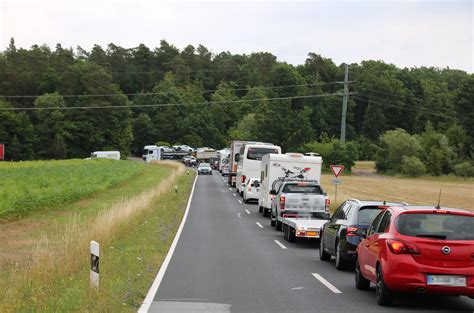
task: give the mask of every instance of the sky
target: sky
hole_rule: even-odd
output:
[[[474,1],[410,1],[406,0],[386,1],[213,1],[101,0],[0,0],[0,51],[8,47],[9,39],[13,36],[17,47],[29,48],[33,44],[46,44],[53,48],[58,42],[64,47],[81,47],[89,51],[96,43],[105,48],[110,42],[130,49],[142,43],[151,48],[157,47],[163,38],[180,49],[190,44],[195,46],[202,44],[215,54],[225,51],[242,54],[264,51],[273,53],[278,59],[295,65],[304,63],[308,53],[313,52],[332,59],[336,63],[359,63],[363,60],[381,60],[402,67],[429,66],[454,68],[473,73],[474,55]]]

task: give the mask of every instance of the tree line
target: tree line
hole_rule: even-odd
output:
[[[6,144],[6,159],[15,160],[86,157],[96,150],[120,150],[123,155],[139,154],[144,145],[158,141],[223,148],[232,138],[262,140],[281,145],[284,151],[299,151],[334,141],[339,136],[341,115],[344,66],[315,53],[309,53],[305,63],[296,66],[280,61],[272,53],[233,54],[229,52],[213,53],[203,46],[187,46],[181,50],[163,40],[154,50],[142,44],[130,50],[111,43],[106,47],[95,45],[90,51],[80,48],[64,48],[59,44],[53,49],[45,45],[35,45],[28,49],[17,48],[12,38],[10,44],[0,55],[0,142]],[[353,159],[374,159],[385,146],[384,133],[402,128],[409,136],[429,131],[439,133],[456,154],[449,173],[457,163],[472,162],[474,130],[474,76],[463,71],[428,67],[402,68],[380,61],[367,60],[357,64],[349,64],[349,92],[346,137],[355,146],[347,149]],[[457,132],[456,142],[445,134]],[[392,169],[381,165],[380,171]]]

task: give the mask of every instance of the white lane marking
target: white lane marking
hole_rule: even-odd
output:
[[[262,224],[258,222],[256,222],[257,226],[263,229],[264,228]]]
[[[158,273],[154,280],[152,285],[149,290],[138,312],[141,313],[147,313],[155,297],[165,273],[170,262],[178,242],[188,215],[193,196],[194,191],[198,176],[196,175],[188,201],[187,206],[180,225],[175,236],[168,252],[162,264]]]
[[[236,197],[236,195],[237,194],[233,193],[233,196]]]
[[[285,250],[288,248],[282,244],[282,243],[277,240],[274,240],[275,243],[283,249]]]
[[[233,189],[229,188],[229,192],[230,191]]]
[[[303,287],[293,287],[295,288],[291,288],[291,290],[300,290],[305,288]]]
[[[249,210],[245,209],[245,212],[250,215],[251,213]]]
[[[331,291],[336,294],[338,294],[343,293],[319,274],[317,273],[312,273],[313,276],[323,284]]]
[[[240,211],[238,214],[238,218],[242,218],[241,215]]]
[[[241,204],[242,204],[242,201],[240,200],[237,201]]]

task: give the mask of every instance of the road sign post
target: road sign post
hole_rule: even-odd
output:
[[[99,244],[95,241],[91,241],[90,246],[90,254],[91,252],[90,259],[91,266],[90,275],[90,282],[91,286],[97,289],[99,288],[99,253],[100,249],[99,248]]]
[[[344,165],[330,165],[331,170],[333,173],[335,177],[335,179],[333,179],[331,183],[335,185],[335,197],[334,202],[336,205],[337,201],[337,186],[341,184],[342,184],[342,180],[337,178],[339,175],[344,169]]]

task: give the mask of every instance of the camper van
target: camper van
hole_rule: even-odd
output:
[[[248,142],[241,147],[239,153],[237,157],[237,162],[236,187],[240,195],[243,195],[243,190],[245,187],[245,182],[250,178],[260,178],[260,164],[263,156],[270,154],[281,154],[281,148],[277,146],[270,143],[254,142]]]
[[[112,159],[116,160],[120,160],[121,156],[120,152],[118,151],[96,151],[91,153],[91,159],[100,158]]]
[[[148,163],[154,160],[161,160],[162,158],[162,148],[155,145],[148,145],[144,147],[144,148],[142,157],[144,162]]]
[[[298,153],[287,153],[285,154],[268,154],[263,156],[260,166],[260,179],[259,212],[264,214],[265,217],[271,211],[272,197],[269,192],[275,188],[275,183],[284,179],[284,178],[291,179],[311,180],[320,182],[321,177],[322,157],[318,156],[308,156]]]

